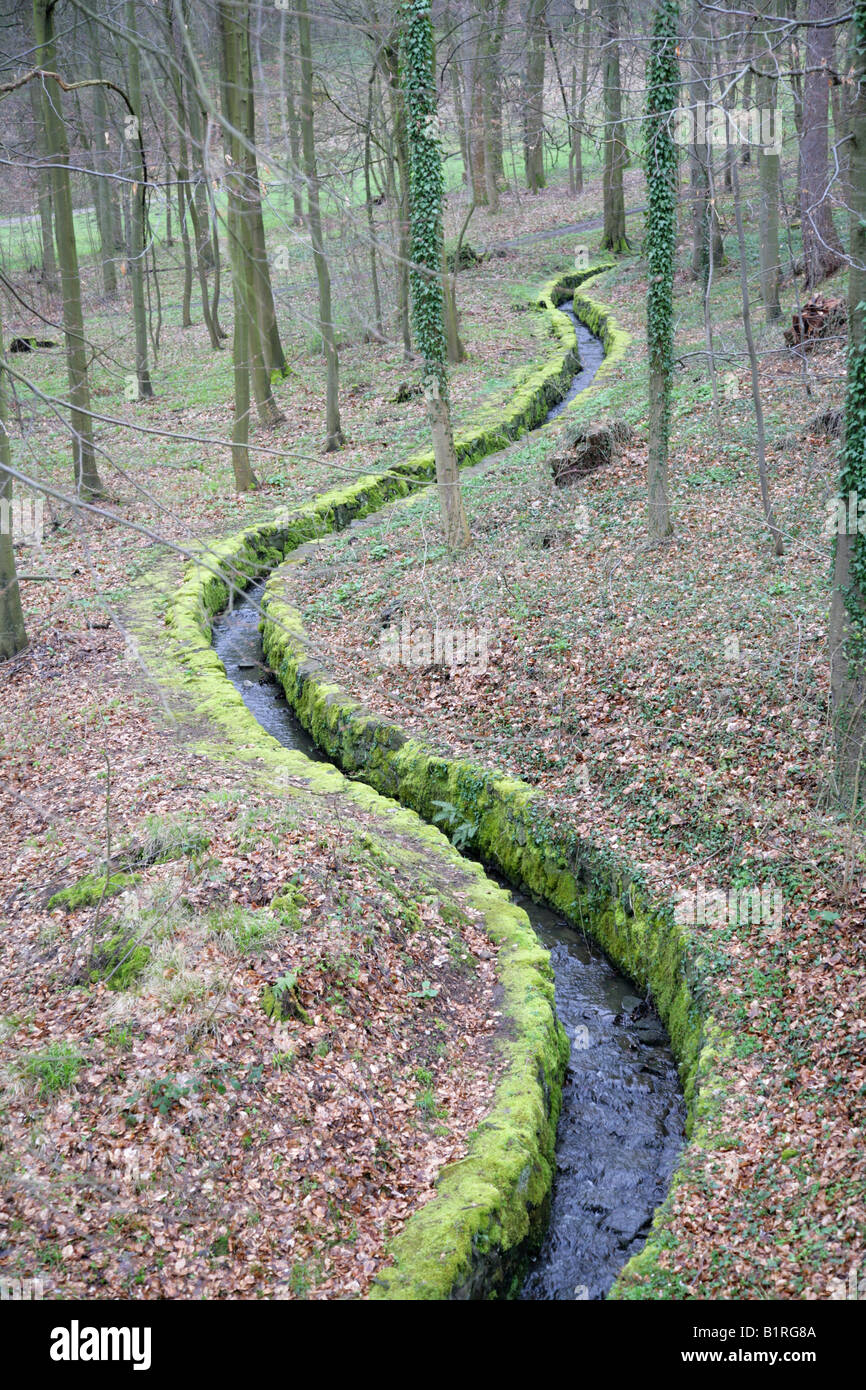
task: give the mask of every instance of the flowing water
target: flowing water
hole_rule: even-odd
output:
[[[556,1176],[548,1234],[527,1275],[520,1298],[535,1301],[603,1299],[625,1262],[643,1246],[656,1206],[663,1200],[683,1141],[685,1112],[674,1061],[663,1026],[652,1008],[614,968],[598,947],[561,919],[517,891],[512,898],[526,910],[540,939],[551,951],[557,1013],[569,1037],[571,1049],[557,1134]],[[317,759],[322,757],[286,702],[276,680],[265,666],[258,627],[263,580],[253,586],[213,623],[213,643],[229,677],[260,724],[282,743]],[[577,329],[581,366],[566,397],[548,412],[551,420],[592,381],[604,355],[601,342],[562,304]]]

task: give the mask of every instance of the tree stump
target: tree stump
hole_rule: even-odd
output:
[[[621,421],[569,423],[561,433],[556,454],[549,460],[554,483],[559,487],[571,485],[590,473],[613,462],[619,454],[621,446],[633,437],[632,427]]]

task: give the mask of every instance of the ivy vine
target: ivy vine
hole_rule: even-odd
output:
[[[647,189],[646,253],[649,273],[647,304],[647,340],[650,373],[658,372],[663,384],[661,426],[664,440],[669,434],[671,406],[671,378],[673,367],[673,284],[677,229],[678,150],[672,132],[672,122],[678,104],[680,81],[677,40],[679,9],[677,0],[660,0],[656,8],[647,69],[647,104],[643,131],[644,161]]]
[[[840,469],[839,496],[846,500],[852,492],[859,499],[866,498],[866,343],[864,339],[866,304],[859,297],[866,285],[866,275],[857,267],[863,264],[866,253],[866,221],[864,217],[864,193],[858,189],[859,222],[852,226],[852,254],[845,420],[845,440]],[[857,527],[850,536],[850,585],[842,592],[850,624],[846,650],[852,675],[863,669],[866,661],[866,536]],[[852,26],[852,39],[855,82],[859,81],[857,100],[860,111],[854,128],[859,132],[864,128],[862,83],[866,82],[866,0],[857,0]],[[855,157],[862,163],[866,153],[855,146]]]
[[[441,276],[443,245],[443,176],[436,96],[433,31],[430,0],[408,0],[403,6],[403,37],[401,59],[401,82],[405,103],[409,157],[409,176],[412,266],[410,270],[413,322],[417,345],[424,359],[426,379],[431,385],[435,382],[441,396],[447,394],[447,356]]]

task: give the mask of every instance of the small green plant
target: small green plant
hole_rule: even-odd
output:
[[[439,987],[432,984],[429,980],[425,980],[419,990],[415,991],[411,991],[409,997],[423,999],[423,1000],[432,999],[438,996],[439,991]]]
[[[442,1113],[437,1104],[434,1091],[432,1086],[427,1086],[417,1093],[415,1100],[415,1106],[424,1115],[430,1119]]]
[[[78,1049],[72,1044],[64,1042],[55,1042],[43,1053],[35,1054],[24,1062],[22,1070],[25,1077],[37,1085],[37,1093],[40,1098],[52,1095],[75,1084],[84,1059]]]
[[[288,970],[271,986],[265,986],[262,996],[262,1001],[265,1012],[270,1016],[285,1020],[295,1018],[308,1025],[313,1021],[301,1004],[296,992],[299,979],[299,970]]]
[[[228,937],[238,952],[243,955],[261,954],[279,938],[284,927],[280,919],[265,909],[245,910],[237,905],[226,911],[216,914],[211,919],[213,929],[222,937]]]
[[[176,1076],[171,1075],[151,1082],[147,1092],[147,1099],[152,1108],[164,1118],[169,1114],[174,1107],[194,1089],[195,1083],[181,1083]]]
[[[106,1036],[106,1045],[121,1051],[130,1051],[133,1047],[133,1039],[131,1027],[127,1025],[112,1025],[108,1030]]]
[[[434,801],[433,806],[438,808],[433,817],[434,822],[443,825],[449,833],[451,841],[455,848],[462,852],[467,845],[473,840],[477,832],[478,826],[477,822],[464,821],[460,819],[460,812],[452,803],[444,801]]]

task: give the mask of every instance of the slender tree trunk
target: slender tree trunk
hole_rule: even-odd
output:
[[[764,517],[774,545],[774,553],[780,557],[783,553],[783,538],[776,521],[770,497],[766,460],[765,428],[759,379],[758,362],[751,325],[747,261],[738,168],[733,166],[733,188],[738,241],[738,249],[744,331],[750,363],[751,380],[756,426],[756,438],[760,488]]]
[[[12,475],[7,471],[11,463],[11,452],[7,424],[8,417],[6,372],[3,360],[0,356],[0,662],[10,659],[27,646],[27,639],[15,562],[10,510],[12,498]],[[2,317],[0,317],[0,354],[4,348]]]
[[[131,239],[129,257],[135,337],[136,370],[139,398],[150,398],[154,394],[149,372],[147,318],[145,295],[146,252],[145,247],[146,201],[147,196],[143,158],[143,143],[140,60],[137,42],[131,41],[128,47],[129,95],[134,114],[127,122],[127,145],[132,163],[134,182],[131,192],[130,223]],[[126,0],[126,26],[130,33],[137,34],[135,0]]]
[[[371,181],[371,149],[374,93],[378,68],[373,67],[368,83],[368,100],[364,139],[364,158],[365,204],[372,290],[374,302],[375,334],[380,343],[385,340],[385,334],[378,272],[377,239]]]
[[[491,15],[493,0],[486,0],[481,72],[483,128],[483,160],[486,202],[490,213],[495,216],[499,211],[499,189],[497,163],[497,123],[501,118],[501,111],[497,100],[498,72],[498,57],[496,53],[496,17]]]
[[[318,285],[319,307],[319,323],[326,363],[327,376],[325,452],[339,449],[343,443],[339,407],[339,361],[332,312],[330,274],[324,246],[319,198],[319,184],[315,144],[313,108],[313,65],[310,26],[306,0],[296,0],[298,21],[300,64],[300,117],[302,149],[307,190],[307,214]]]
[[[76,494],[86,500],[104,495],[104,489],[96,467],[87,365],[87,349],[82,312],[79,270],[69,175],[69,156],[62,110],[62,93],[57,83],[49,78],[42,78],[41,98],[46,157],[51,173],[56,235],[63,304],[63,323],[67,365],[73,464]],[[47,71],[57,71],[53,24],[53,0],[34,0],[35,62]]]
[[[40,220],[42,255],[42,277],[47,293],[55,294],[59,287],[55,247],[51,192],[51,176],[40,160],[36,167],[38,208]],[[37,147],[40,143],[40,133],[42,122],[39,87],[36,81],[31,81],[28,85],[32,113],[35,127]]]
[[[443,186],[441,151],[436,125],[436,90],[433,56],[433,34],[429,0],[408,0],[404,7],[405,27],[402,71],[410,160],[413,268],[411,277],[416,338],[424,360],[424,382],[446,544],[455,549],[469,544],[469,532],[461,493],[456,452],[453,439],[447,377],[441,269],[443,242],[442,198]]]
[[[833,63],[835,36],[832,28],[809,27],[806,31],[805,56],[806,71],[803,82],[803,118],[800,142],[800,186],[799,193],[805,279],[805,287],[808,291],[844,264],[841,244],[833,222],[829,191],[831,180],[828,166],[829,70]],[[812,26],[828,19],[836,12],[833,0],[808,0],[808,18]]]
[[[470,152],[468,144],[463,95],[461,80],[462,67],[459,38],[455,38],[450,7],[446,0],[443,21],[445,31],[452,46],[448,62],[450,71],[455,120],[463,168],[463,180],[468,186],[470,182]]]
[[[619,49],[619,25],[618,0],[601,0],[600,12],[604,60],[603,91],[605,131],[603,186],[603,211],[604,223],[601,242],[601,247],[619,254],[630,250],[626,232],[623,180],[623,171],[628,158],[622,116],[622,100]]]
[[[261,423],[271,427],[283,418],[274,401],[271,385],[269,327],[272,302],[267,297],[260,261],[262,256],[256,234],[257,217],[260,213],[257,171],[243,136],[254,129],[249,106],[253,99],[248,26],[248,0],[233,3],[223,0],[219,7],[222,54],[221,84],[228,150],[231,161],[227,178],[232,204],[233,216],[229,223],[233,289],[236,315],[240,302],[245,315],[244,338],[248,359],[252,390]]]
[[[303,225],[303,206],[300,143],[300,139],[296,100],[296,61],[294,41],[295,33],[294,17],[283,12],[281,16],[280,33],[280,49],[281,79],[280,86],[285,95],[284,115],[285,133],[290,154],[291,174],[291,189],[293,208],[293,219],[296,225]]]
[[[176,173],[177,181],[178,220],[180,232],[184,270],[182,298],[182,328],[192,327],[191,308],[193,277],[193,262],[191,242],[189,234],[189,223],[187,203],[187,190],[189,183],[189,168],[187,158],[187,146],[183,124],[179,121],[178,138],[179,145],[178,162]]]
[[[92,163],[97,172],[93,181],[95,206],[100,243],[100,256],[103,281],[103,291],[106,298],[113,299],[117,297],[117,281],[110,185],[106,175],[107,156],[109,137],[105,91],[100,85],[93,89],[94,133]],[[93,77],[102,77],[97,24],[90,22],[89,27]]]
[[[398,210],[397,307],[405,360],[410,360],[412,350],[409,307],[410,216],[409,205],[409,158],[405,114],[400,82],[399,56],[393,44],[386,44],[379,53],[379,60],[388,88],[396,175],[395,194]]]
[[[544,154],[544,90],[546,41],[545,9],[547,0],[529,0],[527,12],[527,26],[528,32],[524,108],[525,134],[525,163],[527,188],[532,193],[537,193],[545,187]]]
[[[844,806],[854,809],[864,794],[862,767],[866,745],[866,535],[849,518],[848,526],[836,536],[829,636],[832,703],[836,745],[836,779],[840,798]],[[866,0],[856,0],[852,28],[853,73],[850,156],[850,244],[848,380],[846,406],[846,429],[838,496],[846,502],[851,493],[861,502],[866,495],[866,335],[863,328],[866,311]]]
[[[580,86],[573,140],[574,166],[574,190],[577,195],[583,191],[584,183],[582,152],[582,143],[587,103],[590,42],[590,8],[588,3],[583,20]]]
[[[777,322],[781,315],[780,299],[779,220],[780,141],[777,105],[778,81],[775,75],[775,56],[772,51],[776,0],[761,0],[763,27],[758,46],[757,64],[759,72],[756,82],[756,98],[761,120],[761,133],[758,148],[760,273],[763,304],[767,323]]]
[[[707,16],[699,0],[695,0],[692,27],[691,58],[693,75],[690,84],[690,97],[695,118],[695,138],[690,151],[691,180],[694,203],[693,210],[692,273],[705,284],[707,279],[711,254],[715,265],[721,265],[723,258],[722,239],[716,210],[710,196],[710,172],[711,146],[707,128],[710,117],[711,88],[710,27]]]

